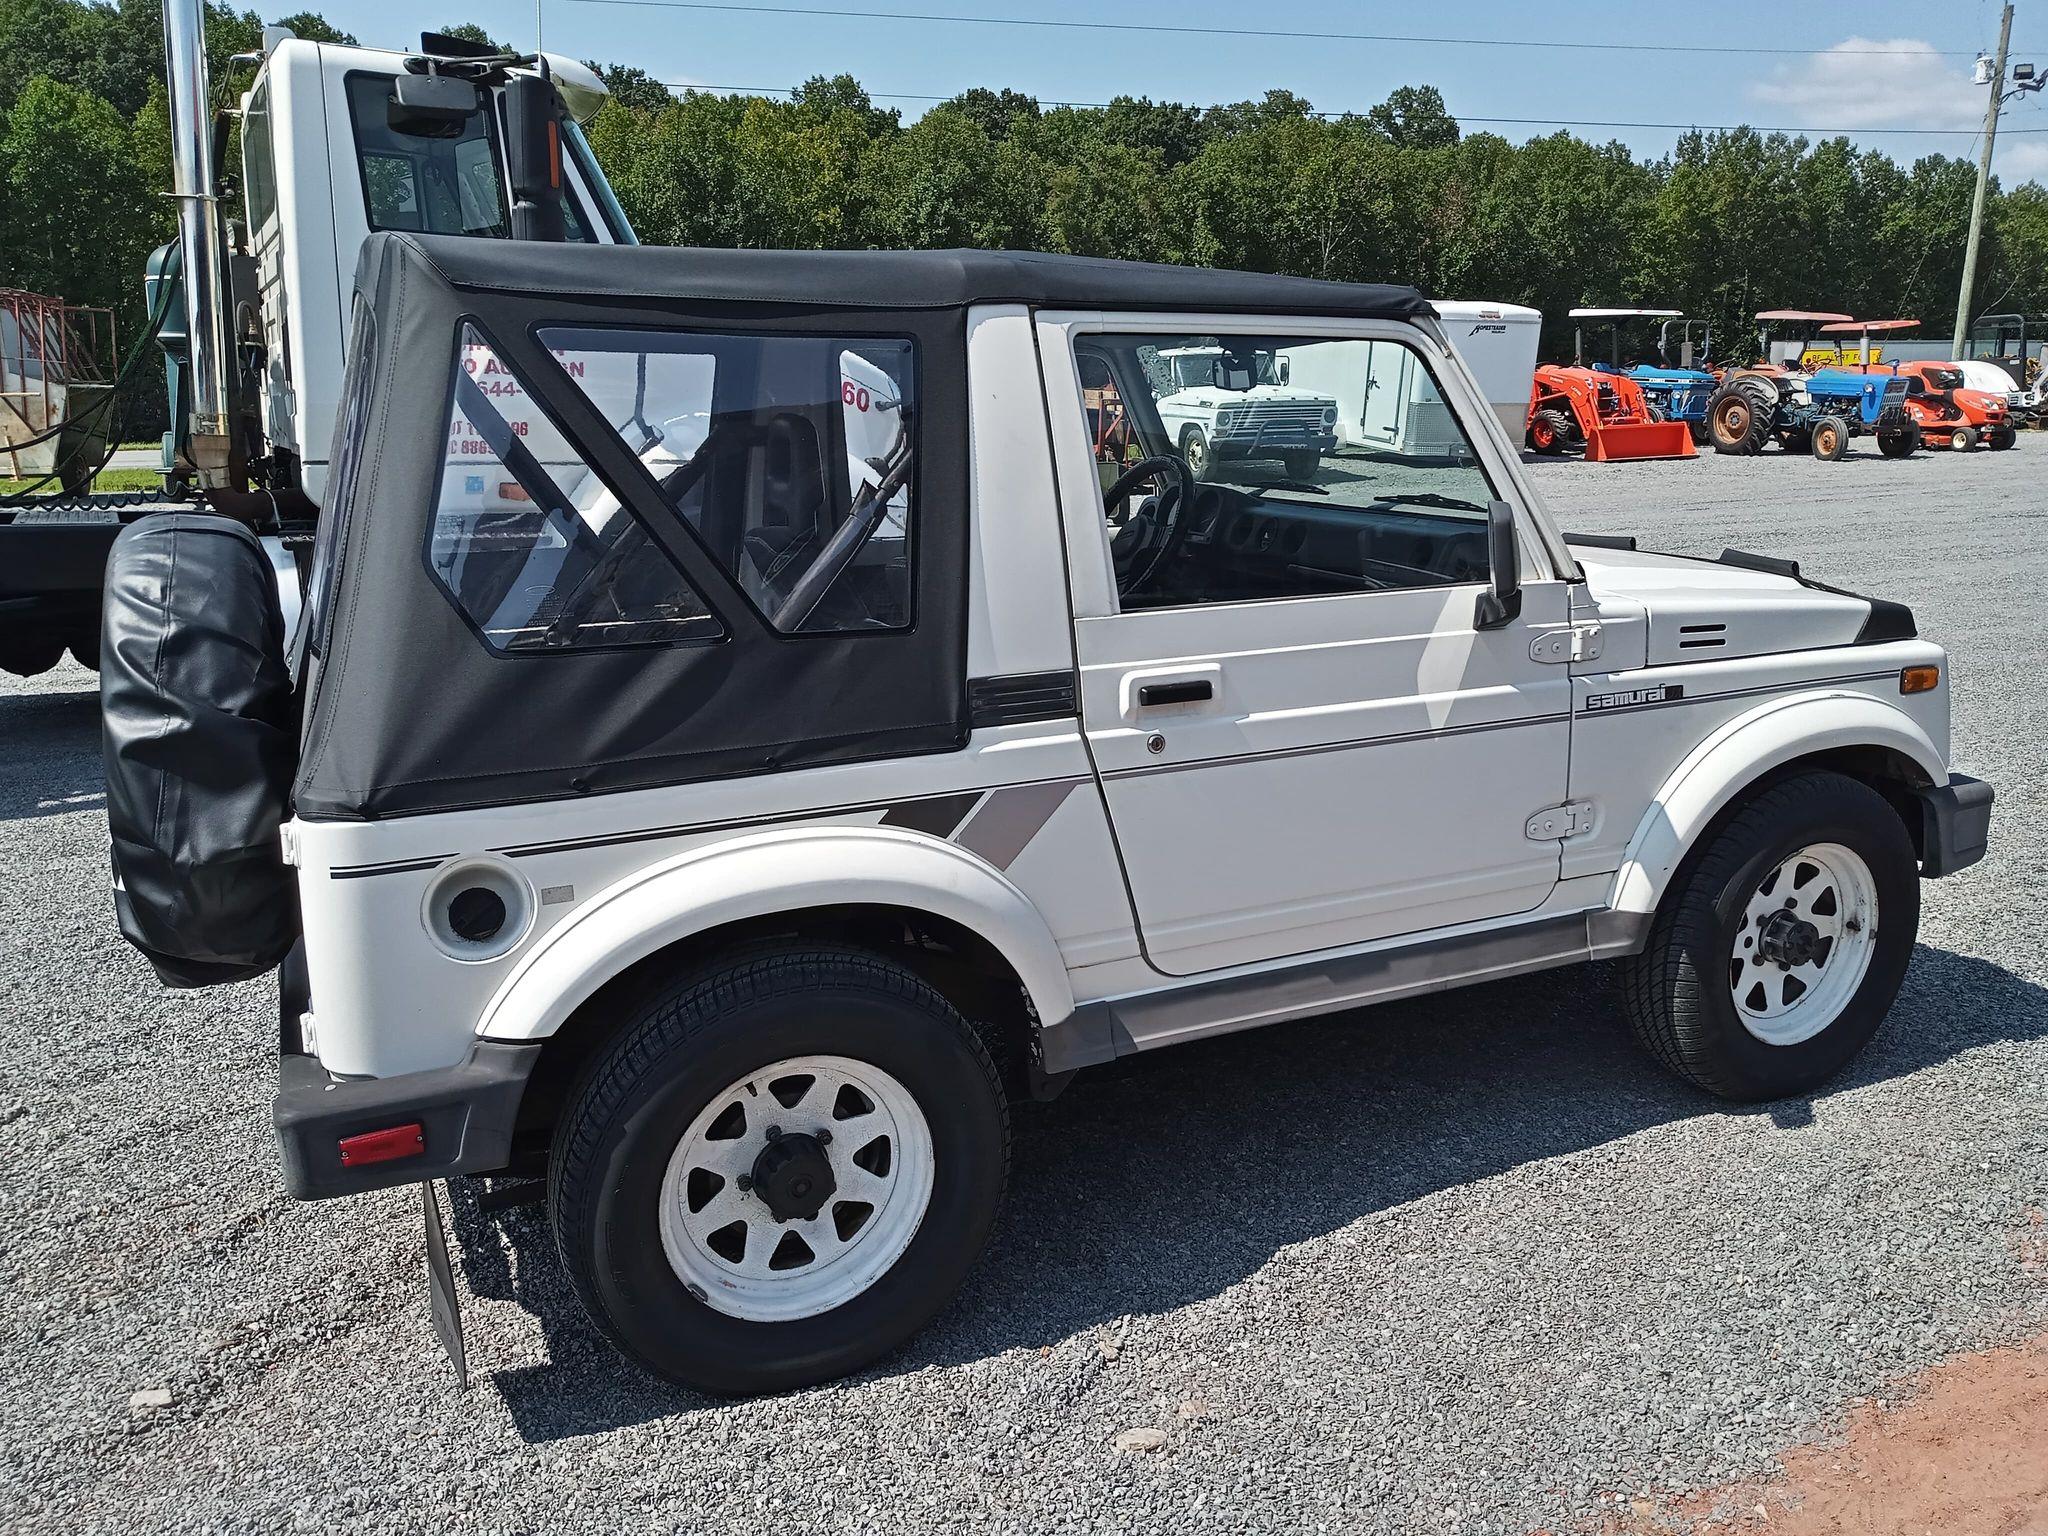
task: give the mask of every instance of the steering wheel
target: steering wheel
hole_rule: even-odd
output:
[[[1138,592],[1155,579],[1186,541],[1196,478],[1184,460],[1174,455],[1155,455],[1131,465],[1103,492],[1106,509],[1124,501],[1139,483],[1164,473],[1174,482],[1146,500],[1119,525],[1109,541],[1119,596]]]

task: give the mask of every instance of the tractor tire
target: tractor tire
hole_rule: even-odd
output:
[[[1691,441],[1697,447],[1708,446],[1712,440],[1707,424],[1703,418],[1698,420],[1689,420],[1686,424]]]
[[[1816,459],[1826,462],[1837,462],[1845,451],[1850,433],[1847,423],[1840,417],[1831,415],[1822,418],[1811,430],[1811,452]]]
[[[1810,451],[1812,444],[1813,428],[1809,426],[1788,428],[1779,434],[1780,445],[1788,454],[1804,454]]]
[[[1966,451],[1976,446],[1979,438],[1975,428],[1964,426],[1953,429],[1948,435],[1948,441],[1951,449],[1958,452]]]
[[[2016,429],[2008,426],[1995,429],[1989,433],[1986,440],[1989,448],[1994,451],[2006,451],[2016,446],[2017,434]]]
[[[1718,454],[1753,455],[1759,451],[1769,432],[1770,417],[1758,410],[1755,394],[1738,384],[1729,384],[1716,390],[1708,403],[1706,417],[1709,432]]]
[[[1646,419],[1652,423],[1662,423],[1669,419],[1665,409],[1655,405],[1646,405],[1645,410]]]
[[[1554,456],[1564,454],[1569,446],[1572,430],[1570,418],[1562,411],[1552,408],[1543,408],[1532,414],[1526,430],[1525,441],[1530,449],[1541,455]]]
[[[1917,424],[1910,423],[1896,430],[1878,434],[1878,446],[1881,454],[1888,458],[1899,459],[1909,457],[1923,446],[1921,434]]]

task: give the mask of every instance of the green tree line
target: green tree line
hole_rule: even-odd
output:
[[[1562,132],[1523,143],[1461,130],[1432,86],[1403,87],[1366,112],[1326,119],[1289,91],[1214,107],[1122,96],[1103,107],[1048,106],[1015,91],[969,90],[907,123],[846,76],[813,79],[786,98],[670,92],[638,70],[598,64],[614,91],[588,135],[643,241],[735,247],[1004,246],[1414,284],[1433,295],[1533,303],[1551,318],[1550,347],[1565,345],[1563,312],[1579,303],[1655,304],[1713,320],[1725,351],[1738,349],[1754,310],[1785,305],[1922,318],[1939,335],[1953,310],[1973,179],[1968,162],[1933,154],[1906,164],[1838,138],[1818,142],[1749,130],[1687,134],[1655,160]],[[124,338],[141,332],[143,260],[173,229],[158,0],[0,0],[0,282],[115,308]],[[1977,309],[2048,313],[2048,190],[2034,183],[1993,191]],[[208,50],[217,81],[232,54],[259,46],[260,16],[209,0]],[[353,42],[315,13],[278,17],[303,38]],[[442,28],[484,41],[480,27]]]

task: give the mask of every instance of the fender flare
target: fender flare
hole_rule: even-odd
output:
[[[1864,694],[1828,691],[1796,695],[1766,703],[1731,720],[1694,749],[1664,781],[1632,835],[1610,892],[1612,910],[1646,917],[1654,913],[1679,864],[1714,818],[1763,774],[1794,760],[1844,748],[1884,748],[1908,757],[1935,784],[1945,783],[1949,773],[1941,753],[1921,726],[1898,707]]]
[[[549,1038],[594,991],[632,964],[680,940],[728,923],[821,907],[853,905],[898,907],[951,920],[981,936],[1005,958],[1029,995],[1042,1028],[1064,1021],[1075,1008],[1064,960],[1042,916],[1024,893],[991,866],[955,845],[918,834],[877,827],[824,826],[767,831],[695,848],[635,871],[586,900],[522,959],[481,1012],[476,1033],[496,1041]]]

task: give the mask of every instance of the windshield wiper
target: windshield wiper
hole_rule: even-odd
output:
[[[1485,516],[1489,514],[1489,507],[1470,501],[1429,492],[1405,493],[1396,492],[1375,495],[1374,504],[1395,505],[1411,505],[1450,510],[1468,511]]]

